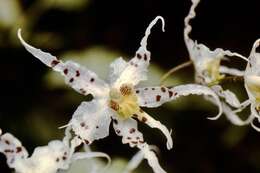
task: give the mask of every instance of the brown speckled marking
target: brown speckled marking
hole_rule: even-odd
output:
[[[136,118],[139,116],[137,114],[133,114],[133,117]]]
[[[172,91],[168,91],[170,99],[173,95],[173,92]]]
[[[122,86],[121,84],[120,91],[123,96],[125,96],[130,95],[132,92],[132,88],[127,85],[123,84]]]
[[[116,111],[120,110],[119,109],[119,104],[116,102],[112,100],[110,102],[110,108],[111,108]]]
[[[53,60],[51,63],[51,67],[53,68],[54,67],[58,64],[61,63],[57,60]]]
[[[129,131],[130,134],[134,133],[136,130],[137,129],[131,128]]]
[[[69,81],[71,84],[74,80],[74,78],[71,78]]]
[[[79,77],[80,75],[80,73],[77,69],[76,73],[76,77]]]
[[[16,153],[20,153],[22,150],[22,148],[20,147],[16,147]]]
[[[161,99],[161,96],[159,95],[156,96],[156,100],[158,103]]]
[[[10,145],[10,142],[7,140],[5,140],[5,143],[8,145]]]
[[[66,67],[63,71],[63,72],[66,76],[68,73],[68,69]]]
[[[163,87],[161,87],[161,91],[164,92],[166,92],[166,89]]]
[[[142,57],[138,52],[137,55],[136,55],[138,59],[141,59]]]
[[[147,59],[148,59],[146,54],[144,54],[144,60],[147,61]]]
[[[84,141],[86,145],[87,144],[88,146],[89,142],[89,141],[85,139]]]
[[[142,117],[141,121],[144,123],[148,120],[147,119],[146,117]]]

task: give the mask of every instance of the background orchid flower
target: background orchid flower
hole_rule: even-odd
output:
[[[226,56],[235,56],[247,61],[245,57],[237,53],[234,53],[228,50],[224,50],[220,48],[214,49],[216,50],[211,50],[206,46],[204,44],[200,44],[190,38],[189,35],[192,29],[190,24],[190,20],[196,17],[195,9],[201,0],[192,0],[192,5],[188,14],[184,21],[185,25],[184,32],[184,38],[190,57],[190,58],[193,63],[195,70],[195,79],[196,83],[199,83],[210,87],[219,97],[224,100],[220,103],[224,113],[231,122],[236,125],[244,125],[250,123],[250,118],[245,121],[241,120],[237,114],[233,111],[231,107],[236,108],[244,107],[243,106],[238,99],[234,93],[229,90],[224,90],[219,84],[218,86],[219,81],[225,77],[225,75],[239,76],[243,76],[244,72],[234,68],[230,68],[219,64]],[[209,119],[215,120],[219,118],[219,116],[214,117]]]
[[[144,159],[147,159],[154,172],[159,173],[165,172],[159,164],[155,153],[151,150],[149,145],[144,141],[142,132],[138,131],[136,119],[144,123],[153,128],[159,129],[167,137],[167,148],[171,149],[173,144],[172,140],[171,133],[165,126],[142,110],[141,107],[157,107],[178,97],[192,94],[207,95],[216,100],[216,103],[220,105],[220,101],[216,94],[206,87],[199,85],[192,84],[177,86],[172,88],[162,87],[153,87],[137,88],[138,83],[146,79],[150,58],[150,53],[147,49],[147,40],[151,30],[158,20],[162,20],[162,28],[164,32],[164,21],[161,16],[157,16],[149,25],[141,41],[141,45],[132,59],[128,62],[120,58],[116,59],[110,66],[110,70],[107,81],[102,80],[93,72],[71,61],[63,62],[50,54],[42,51],[31,46],[24,41],[21,36],[21,30],[18,31],[18,37],[25,48],[38,59],[48,66],[61,73],[65,78],[66,83],[83,95],[92,94],[94,98],[89,102],[82,102],[73,115],[71,120],[66,126],[71,127],[77,136],[88,145],[94,141],[105,137],[109,135],[109,127],[112,119],[115,131],[117,135],[122,136],[122,143],[131,145],[129,147],[137,147],[142,151]],[[219,109],[219,115],[223,111]]]
[[[48,145],[35,148],[33,154],[28,158],[28,153],[26,149],[22,145],[20,141],[10,133],[6,133],[4,134],[0,134],[0,152],[4,154],[7,159],[7,163],[9,167],[15,169],[16,172],[21,173],[36,173],[34,172],[43,173],[55,173],[59,170],[64,170],[68,169],[70,164],[75,161],[80,159],[98,157],[103,157],[107,158],[110,163],[110,158],[106,154],[98,152],[78,152],[74,153],[76,147],[81,144],[80,140],[76,138],[72,139],[69,145],[66,140],[61,141],[59,140],[54,140],[48,143]]]
[[[251,120],[251,124],[254,129],[260,132],[260,128],[255,125],[254,126],[253,119],[255,118],[260,122],[260,75],[260,52],[259,54],[256,50],[260,45],[260,39],[257,39],[254,44],[248,59],[248,63],[246,68],[244,76],[245,86],[249,99],[245,102],[245,106],[250,105],[251,103],[250,109],[251,107],[251,116],[250,114]]]

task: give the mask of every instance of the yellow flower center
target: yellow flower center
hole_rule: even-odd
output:
[[[220,58],[216,58],[212,60],[207,63],[206,69],[209,75],[209,76],[212,80],[211,84],[212,83],[217,83],[226,76],[220,74],[219,70],[220,66]]]
[[[110,92],[110,100],[109,105],[111,108],[117,112],[120,118],[125,119],[129,118],[134,114],[138,112],[139,110],[140,109],[137,101],[137,97],[135,93],[132,85],[128,84],[122,84],[118,91],[118,89],[111,89]]]

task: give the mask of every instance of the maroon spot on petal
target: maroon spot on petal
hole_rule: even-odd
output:
[[[65,160],[68,158],[65,156],[63,156],[62,159]]]
[[[131,128],[129,131],[130,134],[134,133],[136,130],[137,129]]]
[[[85,139],[84,141],[86,145],[87,144],[88,146],[89,142],[89,141]]]
[[[53,60],[51,63],[51,67],[53,68],[54,67],[58,64],[61,63],[57,60]]]
[[[158,103],[161,99],[161,96],[159,95],[156,96],[156,100]]]
[[[161,87],[161,91],[164,92],[166,92],[166,89],[163,87]]]
[[[147,59],[148,59],[146,54],[144,54],[144,60],[147,61]]]
[[[138,52],[137,55],[136,55],[138,59],[141,59],[142,57]]]
[[[71,78],[69,81],[71,84],[74,80],[74,78]]]
[[[169,97],[172,97],[173,96],[173,92],[172,91],[168,91],[169,95]]]
[[[67,68],[63,70],[63,72],[66,76],[68,73],[68,69]]]
[[[82,94],[86,94],[86,91],[82,88],[81,87],[80,91]]]
[[[139,140],[140,138],[141,137],[136,137],[136,140]]]
[[[97,130],[99,127],[100,126],[96,126]]]
[[[140,91],[138,90],[136,90],[136,94],[140,93]]]
[[[147,119],[146,117],[142,117],[141,121],[144,123],[148,120]]]
[[[152,90],[155,90],[155,88],[152,88]]]
[[[141,109],[139,109],[139,112],[141,113],[145,112]]]
[[[137,141],[131,141],[131,143],[135,144],[139,144],[138,143]]]
[[[118,134],[120,134],[121,131],[117,129],[116,132]]]
[[[131,63],[129,64],[133,66],[135,64],[133,62],[129,62]]]
[[[137,114],[133,114],[133,117],[136,118],[139,116]]]
[[[133,66],[138,67],[138,65],[136,64]]]
[[[90,82],[94,82],[95,80],[96,79],[92,78],[91,77]]]
[[[81,127],[84,127],[85,125],[84,121],[83,123],[82,121],[80,124]]]
[[[5,140],[5,143],[8,145],[10,145],[10,142],[7,140]]]
[[[116,119],[115,120],[114,118],[114,122],[117,126],[118,122]]]
[[[56,158],[56,162],[59,162],[59,158]]]
[[[129,140],[133,139],[131,137],[127,137],[128,141]]]
[[[22,148],[20,147],[16,147],[16,153],[18,153],[22,151]]]
[[[148,88],[143,89],[146,90],[148,90]]]
[[[175,96],[179,93],[175,92],[174,95]]]
[[[140,141],[138,142],[143,144],[144,142],[145,141]]]
[[[79,77],[80,75],[80,73],[77,69],[76,73],[76,77]]]

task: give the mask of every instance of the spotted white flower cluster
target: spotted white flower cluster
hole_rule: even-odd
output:
[[[260,129],[252,123],[255,117],[260,123],[260,118],[259,114],[260,108],[260,66],[260,54],[256,52],[256,49],[259,45],[260,40],[257,40],[254,45],[250,55],[248,59],[238,53],[234,53],[228,50],[224,50],[220,48],[218,48],[212,51],[208,47],[203,44],[198,44],[197,41],[193,41],[189,36],[192,29],[191,25],[189,24],[190,20],[196,17],[195,9],[201,0],[192,0],[192,5],[190,11],[184,21],[185,26],[184,33],[184,38],[190,57],[195,69],[195,82],[209,87],[213,91],[221,98],[221,105],[223,112],[230,121],[234,124],[239,126],[246,125],[251,123],[252,127],[258,131],[260,131]],[[249,99],[240,104],[240,102],[234,93],[229,90],[224,90],[219,83],[226,75],[237,76],[244,78],[245,86]],[[221,60],[224,60],[228,57],[237,57],[248,62],[248,64],[244,72],[234,68],[230,68],[226,66],[220,65]],[[240,119],[237,113],[241,111],[249,105],[251,103],[251,115],[245,120]],[[219,118],[219,116],[215,116],[217,117],[209,118],[214,120]],[[207,99],[214,103],[215,101],[211,99]]]
[[[114,129],[117,135],[122,137],[122,143],[131,145],[129,147],[136,147],[140,149],[141,156],[148,160],[148,163],[152,168],[155,173],[161,173],[165,172],[161,167],[155,154],[144,140],[143,135],[137,128],[137,120],[148,125],[152,128],[157,128],[165,135],[167,140],[166,144],[168,149],[172,149],[173,143],[171,133],[165,126],[145,112],[141,107],[146,107],[150,108],[160,106],[164,103],[177,99],[178,97],[192,94],[201,95],[205,95],[212,99],[220,107],[218,116],[222,115],[222,110],[221,103],[216,93],[207,87],[202,85],[193,84],[189,84],[172,87],[159,86],[142,88],[138,87],[140,81],[146,80],[150,58],[150,53],[147,49],[147,40],[153,26],[161,19],[162,25],[162,29],[164,32],[164,20],[161,16],[157,16],[149,25],[146,30],[145,34],[141,41],[140,46],[135,55],[129,62],[119,58],[110,64],[110,72],[106,81],[102,80],[93,72],[72,61],[63,62],[52,55],[30,45],[23,40],[21,34],[21,30],[18,31],[18,36],[25,49],[45,64],[54,70],[61,73],[65,78],[66,83],[78,92],[84,95],[93,94],[93,100],[86,102],[82,102],[73,115],[66,127],[71,128],[76,136],[87,145],[91,145],[93,141],[104,138],[109,135],[109,127],[112,120]],[[132,163],[139,163],[140,157],[135,157]]]

